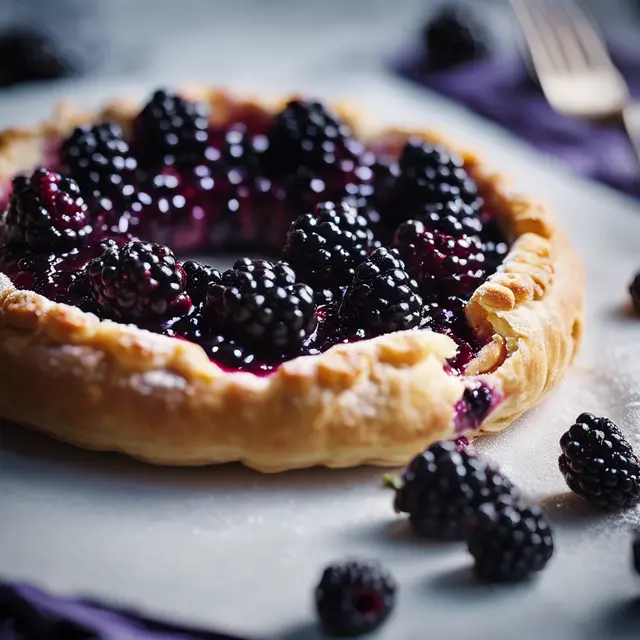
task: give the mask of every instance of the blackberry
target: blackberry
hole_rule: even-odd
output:
[[[247,174],[255,175],[260,172],[263,158],[268,149],[269,142],[267,137],[263,135],[255,135],[250,133],[245,125],[241,123],[236,123],[213,136],[205,152],[206,162],[213,166],[220,166],[229,169],[235,169]]]
[[[87,275],[90,283],[92,296],[102,316],[122,321],[155,321],[173,318],[185,315],[191,309],[191,300],[185,292],[186,276],[171,250],[165,246],[137,241],[132,241],[122,247],[111,244],[101,256],[92,260],[87,267]]]
[[[640,527],[636,526],[632,532],[632,556],[633,566],[636,573],[640,575]]]
[[[269,148],[265,156],[265,166],[270,176],[278,181],[286,191],[288,204],[293,218],[309,212],[315,205],[327,201],[339,202],[346,198],[358,198],[363,189],[370,189],[373,178],[373,173],[363,146],[353,135],[351,129],[335,115],[329,113],[320,103],[293,100],[275,118],[268,135]]]
[[[264,260],[243,258],[236,261],[231,269],[224,272],[220,283],[209,284],[206,306],[214,322],[218,324],[222,332],[241,345],[255,349],[258,354],[268,359],[280,357],[285,354],[298,352],[302,344],[315,328],[316,318],[313,290],[307,285],[297,282],[295,272],[285,263],[271,263]]]
[[[47,169],[41,168],[34,171],[31,177],[20,176],[13,178],[13,192],[5,219],[6,233],[6,242],[24,246],[36,252],[63,252],[78,248],[91,231],[88,221],[87,207],[76,182]]]
[[[137,235],[162,244],[170,244],[179,253],[189,253],[217,249],[210,240],[208,223],[212,215],[218,216],[222,213],[215,200],[215,195],[219,186],[212,176],[211,168],[203,164],[182,170],[167,166],[162,168],[158,173],[151,171],[146,174],[140,182],[140,190],[130,208],[131,222]],[[220,191],[225,191],[226,184]]]
[[[335,115],[329,113],[321,103],[313,101],[294,100],[289,102],[281,112],[276,115],[269,137],[269,156],[270,166],[279,176],[293,173],[299,167],[314,169],[333,164],[345,157],[350,157],[349,144],[352,139],[351,129]]]
[[[485,227],[473,207],[464,203],[460,200],[443,203],[425,205],[422,211],[416,212],[414,219],[421,221],[428,231],[458,238],[470,237],[474,238],[480,235]]]
[[[494,406],[494,398],[490,387],[480,382],[475,382],[466,387],[460,400],[456,405],[456,414],[457,426],[464,428],[464,431],[472,431],[477,429],[481,424]]]
[[[356,267],[364,261],[374,247],[374,237],[364,217],[358,214],[355,208],[345,203],[337,205],[331,202],[325,202],[316,206],[313,214],[300,215],[291,226],[283,253],[283,257],[294,269],[299,279],[312,286],[323,303],[330,303],[340,292],[341,288],[347,286],[352,280]]]
[[[98,200],[103,197],[110,199],[115,207],[123,209],[130,203],[135,191],[133,184],[137,162],[123,136],[121,128],[116,123],[106,122],[99,125],[79,127],[63,142],[61,149],[61,160],[77,181],[86,197],[92,196]]]
[[[481,203],[476,185],[464,168],[462,159],[441,146],[431,144],[418,139],[412,139],[405,145],[399,161],[400,171],[395,188],[394,206],[400,211],[405,212],[411,216],[428,204],[433,205],[459,201],[476,209],[480,207]]]
[[[301,165],[280,181],[287,195],[287,203],[293,218],[309,212],[317,205],[323,202],[330,201],[336,202],[349,201],[356,205],[362,199],[358,196],[362,188],[359,175],[360,169],[355,160],[349,160],[340,162],[328,163],[318,169],[310,169]]]
[[[468,236],[459,238],[429,231],[421,221],[411,220],[401,224],[397,231],[394,245],[406,265],[408,272],[418,283],[423,294],[434,293],[458,296],[467,299],[487,277],[482,246],[477,239]]]
[[[392,575],[377,562],[352,561],[343,563],[332,564],[325,569],[315,592],[316,607],[324,632],[333,636],[354,637],[372,632],[384,623],[394,607],[397,587]]]
[[[340,313],[346,323],[354,328],[360,328],[372,335],[380,335],[389,332],[419,328],[423,317],[423,303],[416,282],[411,279],[397,253],[382,247],[375,250],[363,263],[358,266],[340,309]]]
[[[377,155],[369,150],[362,155],[361,163],[367,167],[371,173],[368,180],[364,180],[361,187],[362,195],[366,203],[376,209],[382,208],[384,203],[390,202],[394,191],[396,182],[399,176],[399,164],[396,156]]]
[[[512,582],[522,580],[543,569],[552,556],[554,549],[553,535],[541,509],[535,505],[530,507],[517,500],[501,499],[496,502],[483,504],[472,518],[469,534],[468,548],[475,561],[475,573],[479,580],[490,582]]]
[[[435,442],[421,454],[415,457],[404,471],[401,483],[396,488],[394,507],[396,511],[409,514],[411,526],[419,534],[430,538],[447,539],[465,539],[468,534],[470,519],[484,502],[493,502],[503,496],[518,496],[518,491],[507,477],[501,474],[493,464],[483,458],[457,446],[455,441]]]
[[[134,121],[135,141],[139,145],[141,154],[149,160],[168,164],[197,160],[203,157],[209,138],[209,108],[205,103],[188,101],[174,93],[158,89]]]
[[[175,167],[164,167],[161,172],[146,177],[137,196],[138,200],[131,208],[136,226],[136,234],[174,247],[177,252],[190,254],[210,251],[237,252],[249,250],[259,252],[276,252],[281,249],[291,218],[286,207],[284,194],[267,179],[243,175],[237,169],[201,164],[191,168],[178,171]]]
[[[254,178],[250,176],[238,182],[234,181],[240,176],[236,170],[232,169],[218,183],[219,189],[213,191],[214,205],[214,217],[209,228],[209,241],[213,246],[227,250],[248,250],[277,254],[281,249],[292,218],[288,210],[284,191],[269,180],[261,177]]]
[[[634,308],[637,313],[640,313],[640,273],[635,275],[633,280],[629,286],[629,291]]]
[[[54,79],[71,75],[78,69],[50,37],[44,34],[29,30],[13,29],[0,36],[0,87],[9,86],[23,82]]]
[[[152,175],[148,175],[141,185],[141,189],[129,210],[136,224],[142,224],[148,228],[143,235],[150,231],[149,235],[155,240],[164,240],[168,242],[171,238],[162,236],[162,232],[168,237],[168,230],[171,225],[176,225],[184,219],[187,209],[187,200],[184,194],[188,191],[182,179],[182,175],[171,168],[165,168],[159,173]]]
[[[216,269],[208,265],[203,264],[196,261],[187,261],[181,264],[186,276],[186,291],[194,305],[200,304],[205,302],[209,283],[221,283],[221,273]]]
[[[581,497],[597,507],[610,509],[631,507],[640,501],[640,464],[630,445],[615,424],[607,418],[595,416],[589,413],[584,413],[577,417],[576,422],[560,439],[562,454],[559,458],[559,467],[569,488]]]
[[[484,223],[481,238],[483,250],[485,257],[485,263],[488,274],[495,272],[498,267],[502,264],[509,250],[508,244],[501,230],[495,220],[489,220]]]
[[[445,6],[426,26],[423,33],[427,57],[427,63],[430,69],[437,70],[443,70],[462,63],[486,57],[489,52],[488,34],[483,24],[476,20],[469,6],[454,6]]]
[[[91,285],[87,273],[86,267],[75,273],[68,287],[68,292],[74,305],[86,312],[90,312],[99,313],[91,292]]]

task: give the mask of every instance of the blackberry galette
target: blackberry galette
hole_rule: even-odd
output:
[[[357,114],[297,97],[275,103],[238,99],[218,90],[180,92],[158,91],[143,105],[119,101],[94,114],[63,107],[51,121],[30,130],[8,130],[0,134],[0,197],[4,212],[0,233],[0,415],[88,449],[120,451],[157,464],[196,465],[237,461],[266,472],[316,465],[401,464],[434,441],[501,429],[537,402],[560,380],[577,351],[582,333],[584,284],[581,263],[547,208],[506,191],[502,180],[469,151],[455,151],[434,132],[366,129]],[[196,257],[235,254],[228,269],[213,268]]]

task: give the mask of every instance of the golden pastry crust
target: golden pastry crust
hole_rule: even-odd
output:
[[[582,264],[548,210],[533,201],[509,194],[499,175],[489,172],[473,152],[461,150],[483,192],[495,201],[512,248],[500,270],[479,287],[465,309],[472,325],[490,340],[460,377],[445,372],[445,362],[457,349],[451,338],[429,331],[398,332],[370,340],[338,346],[320,355],[299,357],[280,366],[273,374],[262,377],[247,373],[222,371],[197,345],[98,318],[31,292],[17,290],[6,276],[0,273],[0,415],[85,448],[119,451],[156,464],[199,465],[237,461],[266,473],[316,465],[344,467],[362,464],[398,465],[435,440],[457,436],[455,408],[470,380],[483,379],[502,399],[483,424],[482,431],[498,431],[535,404],[562,378],[581,342],[584,311],[584,281]],[[0,179],[34,166],[45,157],[52,142],[80,123],[111,117],[127,127],[139,105],[122,100],[95,114],[64,106],[51,121],[34,130],[13,130],[0,133]],[[234,99],[224,92],[190,89],[185,92],[209,101],[222,121],[233,109],[270,110],[282,103]],[[344,108],[343,114],[366,138],[388,146],[416,134],[444,142],[436,133],[397,130],[376,132]]]

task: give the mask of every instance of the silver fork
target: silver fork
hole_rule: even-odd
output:
[[[511,0],[511,4],[522,28],[541,87],[551,106],[558,111],[569,116],[597,119],[613,116],[621,117],[637,158],[640,159],[640,107],[632,103],[626,82],[611,60],[604,41],[593,20],[572,0]]]

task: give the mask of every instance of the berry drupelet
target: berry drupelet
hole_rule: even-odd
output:
[[[79,127],[63,142],[60,153],[62,162],[74,177],[87,198],[91,197],[95,199],[108,198],[116,208],[122,209],[128,206],[134,195],[134,176],[137,166],[137,162],[123,136],[121,128],[115,123],[106,122],[98,125]]]
[[[513,582],[522,580],[543,569],[553,554],[554,545],[552,532],[540,508],[535,506],[529,507],[518,500],[501,499],[495,502],[483,504],[472,517],[469,529],[468,548],[475,561],[475,574],[479,580],[487,582]]]
[[[101,256],[92,260],[87,266],[86,271],[91,289],[91,294],[101,315],[121,321],[150,322],[157,322],[186,315],[192,306],[191,300],[185,292],[186,276],[184,271],[169,248],[165,246],[137,241],[133,241],[121,247],[114,244],[109,245]]]
[[[463,539],[467,537],[470,519],[483,503],[495,501],[504,496],[517,496],[518,492],[508,478],[501,474],[495,466],[483,458],[457,446],[453,441],[436,442],[420,455],[416,456],[405,470],[400,485],[396,490],[394,506],[396,511],[409,514],[412,527],[419,534],[430,538],[447,539]]]
[[[406,219],[423,210],[427,206],[459,201],[476,209],[481,205],[476,185],[467,172],[460,157],[438,145],[433,145],[418,139],[409,140],[402,151],[399,163],[400,173],[395,188],[395,208],[404,215]]]
[[[315,592],[316,607],[324,632],[332,636],[354,637],[369,633],[378,628],[389,616],[394,606],[397,587],[392,575],[377,562],[352,561],[344,563],[330,565],[325,570]]]
[[[206,310],[215,326],[240,345],[253,348],[257,354],[267,360],[297,353],[305,339],[313,332],[317,321],[313,290],[307,285],[297,282],[295,272],[284,262],[273,263],[258,259],[243,258],[236,261],[232,268],[223,273],[220,282],[211,283],[208,288]]]
[[[283,257],[295,270],[298,278],[313,287],[318,297],[318,302],[327,303],[333,301],[352,280],[356,267],[362,263],[374,248],[374,237],[365,218],[351,205],[344,203],[336,205],[330,201],[316,205],[313,214],[306,214],[297,218],[291,227],[283,253]]]
[[[640,502],[640,464],[630,445],[615,424],[607,418],[595,416],[589,413],[584,413],[577,417],[576,423],[562,436],[560,442],[562,453],[559,459],[560,470],[571,490],[597,507],[611,509],[630,507]]]
[[[420,327],[423,315],[423,302],[418,292],[416,281],[411,279],[397,253],[382,247],[375,250],[356,270],[352,281],[346,293],[340,309],[340,314],[346,326],[364,329],[371,335],[379,335],[394,331],[414,329]]]
[[[459,238],[429,231],[421,221],[411,220],[400,225],[396,233],[395,246],[409,273],[418,283],[423,295],[433,294],[455,296],[468,298],[486,278],[486,272],[482,247],[479,242],[472,237],[467,236]]]
[[[171,92],[158,89],[134,121],[134,134],[136,145],[141,154],[148,162],[173,164],[177,162],[196,161],[203,157],[209,140],[209,108],[205,103],[189,101]]]
[[[34,171],[30,177],[20,176],[13,179],[13,192],[4,221],[7,243],[24,246],[35,252],[64,252],[79,247],[91,231],[88,218],[87,206],[75,181],[47,169],[42,168]]]

